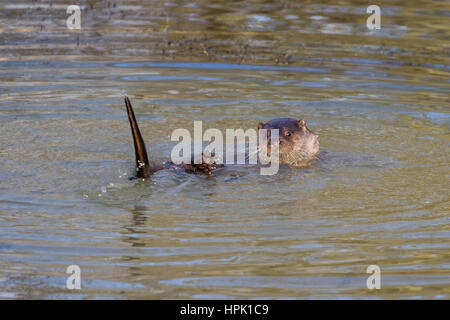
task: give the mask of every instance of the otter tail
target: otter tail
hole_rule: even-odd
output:
[[[131,129],[134,144],[136,163],[136,174],[138,178],[147,178],[150,173],[150,168],[146,149],[145,144],[140,132],[129,98],[126,96],[124,98]]]

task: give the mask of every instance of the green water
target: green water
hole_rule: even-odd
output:
[[[82,1],[81,31],[66,30],[66,1],[22,3],[0,1],[0,298],[143,298],[147,299],[188,298],[419,298],[448,299],[450,294],[449,167],[450,118],[449,85],[449,25],[450,5],[445,1],[381,1],[381,30],[367,30],[366,1],[293,2],[289,1],[247,1],[243,4],[215,0],[190,2],[104,1]],[[262,176],[253,168],[227,168],[210,177],[161,171],[145,182],[127,180],[133,171],[134,153],[123,101],[125,93],[131,98],[152,161],[168,161],[174,143],[169,140],[174,128],[192,129],[194,120],[203,120],[204,128],[256,128],[258,123],[279,117],[305,118],[310,129],[320,135],[322,159],[304,168],[281,167],[277,176]],[[66,289],[66,267],[76,264],[81,268],[82,290]],[[374,263],[381,268],[381,290],[368,290],[366,268]]]

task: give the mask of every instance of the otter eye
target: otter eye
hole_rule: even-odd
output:
[[[289,137],[290,135],[291,137],[291,134],[288,130],[286,133],[285,131],[285,136]]]

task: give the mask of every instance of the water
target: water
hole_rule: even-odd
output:
[[[382,29],[370,32],[366,27],[366,3],[343,1],[329,4],[254,1],[245,5],[218,1],[132,2],[83,1],[82,31],[68,31],[65,26],[66,4],[61,1],[24,3],[0,1],[0,298],[376,298],[450,298],[449,219],[449,28],[448,19],[450,7],[447,1],[391,1],[382,6]],[[193,129],[193,120],[203,120],[204,128],[256,128],[258,123],[278,117],[305,118],[310,128],[321,136],[322,160],[304,168],[281,167],[276,176],[261,176],[258,169],[225,169],[210,177],[161,171],[145,182],[127,180],[133,171],[134,155],[123,99],[125,93],[131,98],[152,161],[168,161],[173,144],[169,136],[175,128]],[[81,266],[82,290],[66,290],[66,267],[75,264]],[[366,289],[366,268],[374,263],[381,268],[381,290]]]

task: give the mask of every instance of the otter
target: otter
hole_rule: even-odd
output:
[[[304,120],[298,120],[290,118],[278,118],[265,123],[259,123],[258,129],[278,129],[279,131],[279,154],[281,163],[286,163],[290,165],[301,165],[317,156],[320,150],[319,146],[318,135],[308,129]],[[183,163],[179,165],[169,161],[162,164],[151,164],[148,159],[147,151],[129,98],[126,96],[124,97],[134,145],[136,166],[136,178],[147,178],[157,171],[164,169],[180,170],[190,173],[201,173],[209,175],[216,169],[224,167],[224,165],[216,163],[214,154],[208,157],[202,154],[202,163],[196,164],[192,158],[191,163]],[[270,154],[270,130],[268,132],[267,150]]]

